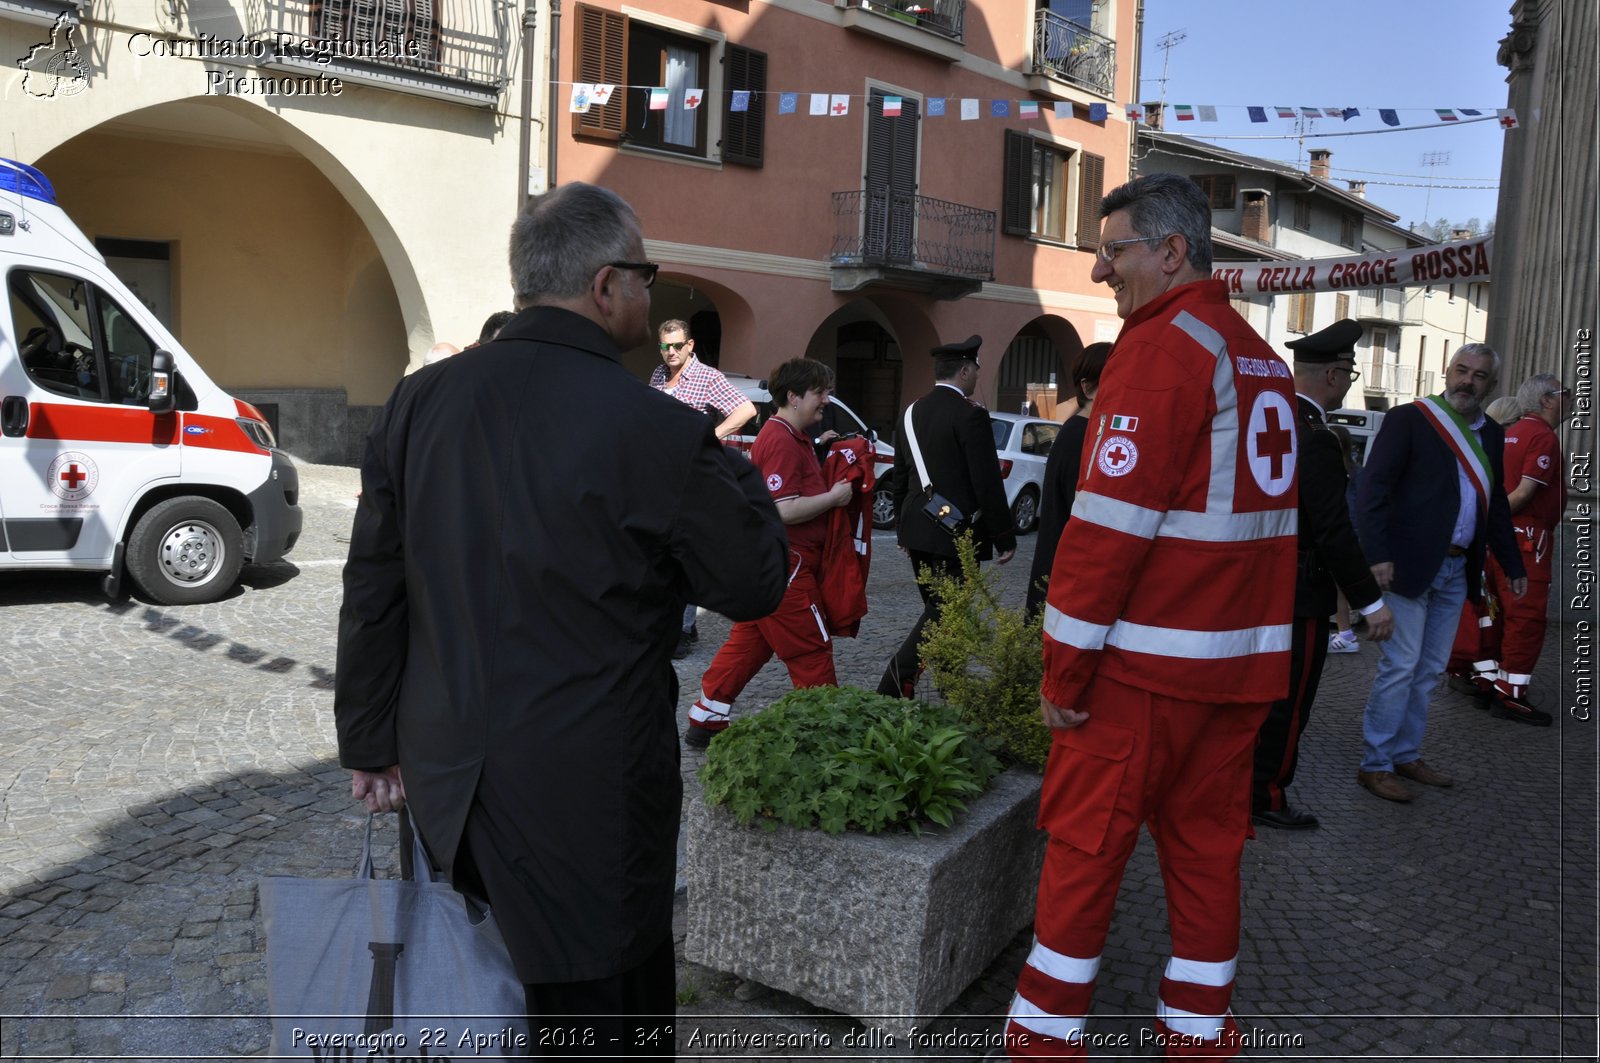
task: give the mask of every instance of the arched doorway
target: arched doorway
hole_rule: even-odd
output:
[[[408,366],[409,330],[391,270],[366,222],[318,166],[288,143],[289,127],[280,120],[238,114],[226,101],[179,100],[120,115],[59,145],[37,160],[82,230],[103,249],[114,271],[156,296],[168,326],[219,386],[263,409],[288,452],[318,463],[356,460],[366,427]]]
[[[1066,321],[1051,314],[1034,319],[1021,328],[1008,346],[1001,360],[995,386],[994,410],[1008,413],[1027,413],[1057,420],[1058,405],[1070,397],[1071,389],[1067,382],[1072,367],[1084,346],[1075,329]]]

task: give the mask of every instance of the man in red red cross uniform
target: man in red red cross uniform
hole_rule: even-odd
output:
[[[702,749],[728,725],[732,702],[775,652],[785,664],[795,689],[837,685],[830,634],[819,585],[830,512],[851,502],[855,480],[841,480],[830,487],[825,481],[809,432],[820,420],[834,385],[833,370],[824,363],[797,357],[775,368],[767,386],[779,409],[759,430],[750,457],[764,478],[787,532],[790,550],[788,588],[777,610],[763,619],[736,623],[702,677],[702,693],[690,710],[684,737],[686,744]]]
[[[1545,641],[1555,529],[1565,513],[1566,479],[1564,459],[1556,430],[1571,414],[1570,390],[1553,374],[1536,374],[1523,383],[1516,395],[1524,415],[1505,429],[1504,480],[1516,540],[1527,572],[1528,588],[1523,598],[1512,594],[1505,573],[1491,557],[1485,565],[1493,595],[1502,609],[1500,671],[1494,682],[1494,716],[1537,726],[1550,726],[1553,717],[1527,701],[1527,690]]]
[[[1034,947],[1020,976],[1006,1031],[1011,1058],[1085,1057],[1084,1024],[1125,864],[1145,823],[1154,838],[1166,886],[1172,948],[1160,985],[1155,1034],[1168,1057],[1236,1054],[1240,1035],[1230,1011],[1239,939],[1240,857],[1249,829],[1253,745],[1270,704],[1287,691],[1297,545],[1295,399],[1289,368],[1229,305],[1226,285],[1212,280],[1208,199],[1188,178],[1159,173],[1132,181],[1107,195],[1093,279],[1111,287],[1124,325],[1102,375],[1073,510],[1052,570],[1044,621],[1043,715],[1054,735],[1041,798],[1040,824],[1050,835],[1039,891]]]

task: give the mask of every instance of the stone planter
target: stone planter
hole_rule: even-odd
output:
[[[690,802],[687,819],[688,959],[798,996],[813,1004],[876,1025],[882,1016],[935,1016],[943,1012],[1032,918],[1046,835],[1035,828],[1041,778],[1014,770],[1001,774],[949,831],[911,835],[826,834],[780,826],[776,832],[741,826],[722,808],[708,808],[697,796]]]

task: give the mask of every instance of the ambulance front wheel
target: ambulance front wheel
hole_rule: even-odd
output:
[[[218,599],[232,587],[243,565],[243,536],[237,521],[227,509],[215,501],[199,497],[179,497],[157,504],[139,520],[127,544],[126,564],[129,575],[148,598],[161,605],[200,604]]]

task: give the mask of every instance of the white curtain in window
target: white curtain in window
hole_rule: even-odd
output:
[[[663,116],[663,140],[668,143],[692,148],[696,146],[697,112],[684,107],[685,92],[690,88],[703,88],[698,69],[698,55],[690,49],[669,45],[666,48],[666,86],[669,91],[668,109]]]

